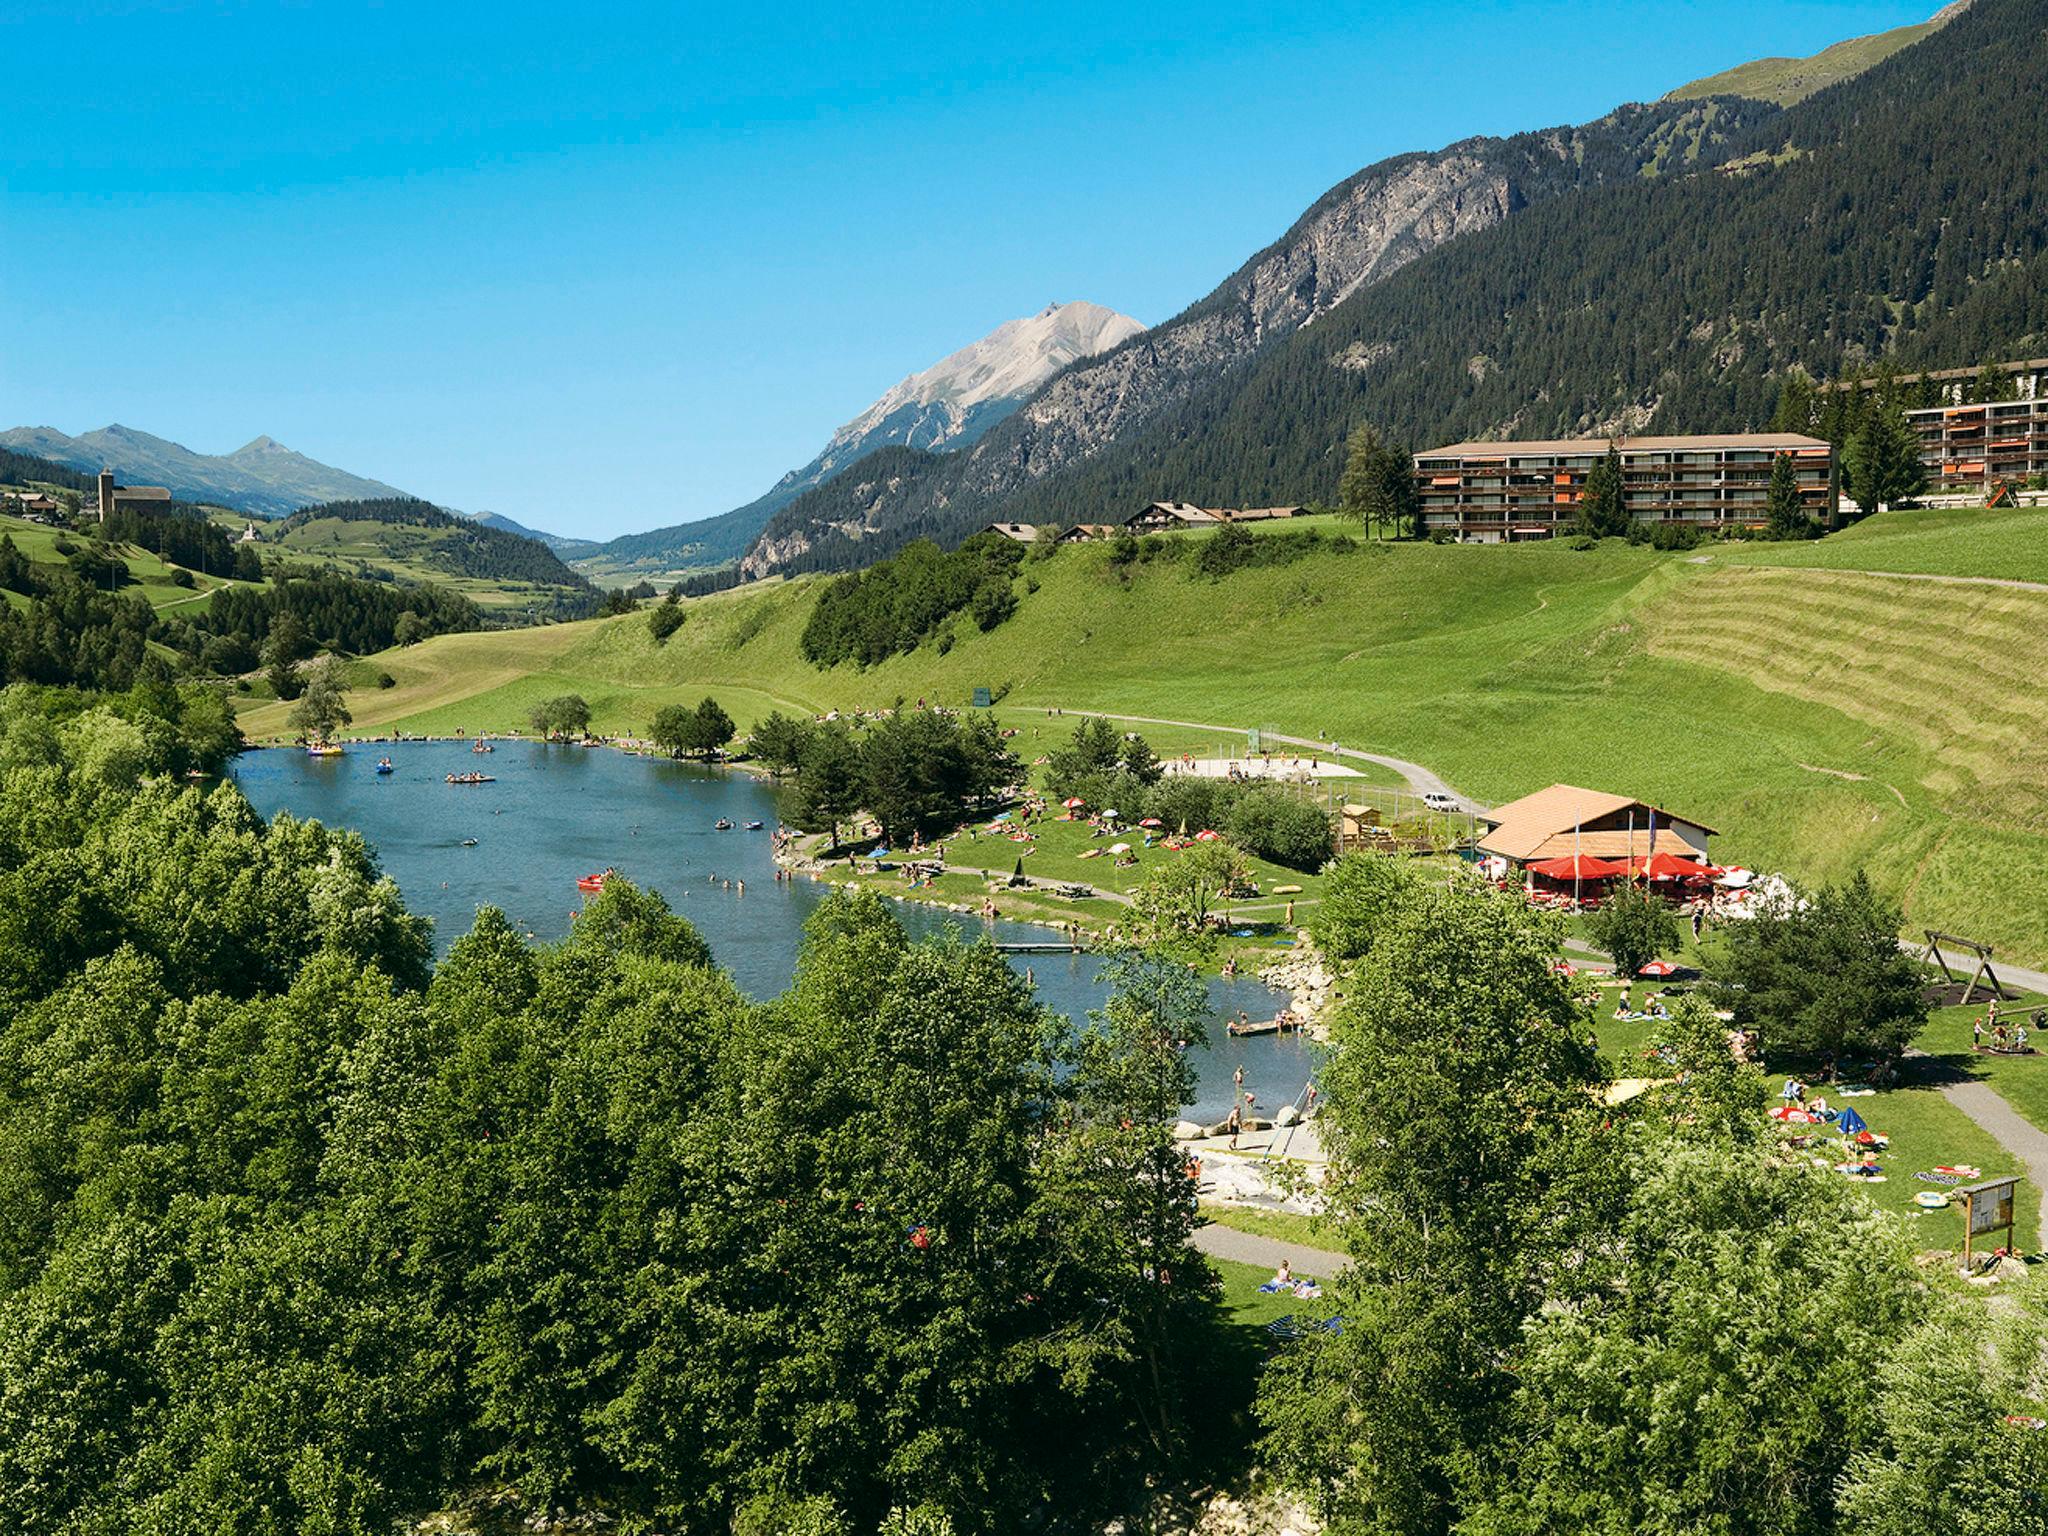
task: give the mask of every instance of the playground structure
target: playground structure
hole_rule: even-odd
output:
[[[1976,964],[1958,1000],[1958,1004],[1969,1004],[1977,985],[1987,985],[1987,998],[1996,999],[2004,997],[2004,990],[1992,967],[1993,949],[1989,945],[1955,935],[1925,929],[1928,957],[1938,966],[1948,983],[1955,984],[1958,979],[1941,947],[1945,943],[1957,950],[1967,950],[1976,957]]]

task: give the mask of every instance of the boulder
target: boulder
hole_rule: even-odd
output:
[[[1294,1126],[1300,1122],[1301,1116],[1296,1107],[1290,1104],[1279,1109],[1274,1118],[1275,1125],[1282,1128]]]
[[[1200,1124],[1186,1120],[1179,1120],[1173,1125],[1172,1132],[1174,1139],[1182,1141],[1200,1139],[1209,1134]]]

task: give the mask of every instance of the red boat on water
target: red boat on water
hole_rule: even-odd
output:
[[[616,872],[610,868],[601,873],[589,874],[578,878],[577,887],[580,892],[593,894],[601,892],[606,882]]]

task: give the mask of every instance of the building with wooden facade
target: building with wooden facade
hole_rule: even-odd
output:
[[[1638,521],[1712,528],[1762,524],[1774,461],[1781,455],[1792,456],[1803,506],[1816,518],[1828,518],[1837,502],[1834,448],[1824,440],[1795,434],[1729,434],[1626,438],[1613,442],[1621,457],[1625,507]],[[1416,455],[1423,528],[1475,543],[1548,538],[1572,529],[1591,469],[1606,456],[1611,443],[1597,438],[1510,442],[1463,442]]]

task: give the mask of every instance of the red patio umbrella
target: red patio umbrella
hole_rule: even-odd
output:
[[[1638,857],[1631,866],[1634,873],[1653,880],[1670,879],[1698,876],[1705,877],[1711,874],[1711,867],[1679,855],[1659,851],[1646,857]]]
[[[1071,797],[1061,802],[1064,808],[1071,809],[1082,807],[1087,803],[1079,797]]]
[[[1642,966],[1637,973],[1638,977],[1651,978],[1665,978],[1676,974],[1679,967],[1672,962],[1656,960]]]
[[[1527,867],[1532,873],[1558,880],[1582,880],[1603,879],[1626,873],[1629,865],[1620,861],[1609,861],[1596,856],[1579,854],[1530,863]]]
[[[1211,842],[1220,840],[1220,834],[1213,830],[1206,829],[1195,834],[1196,841]]]

